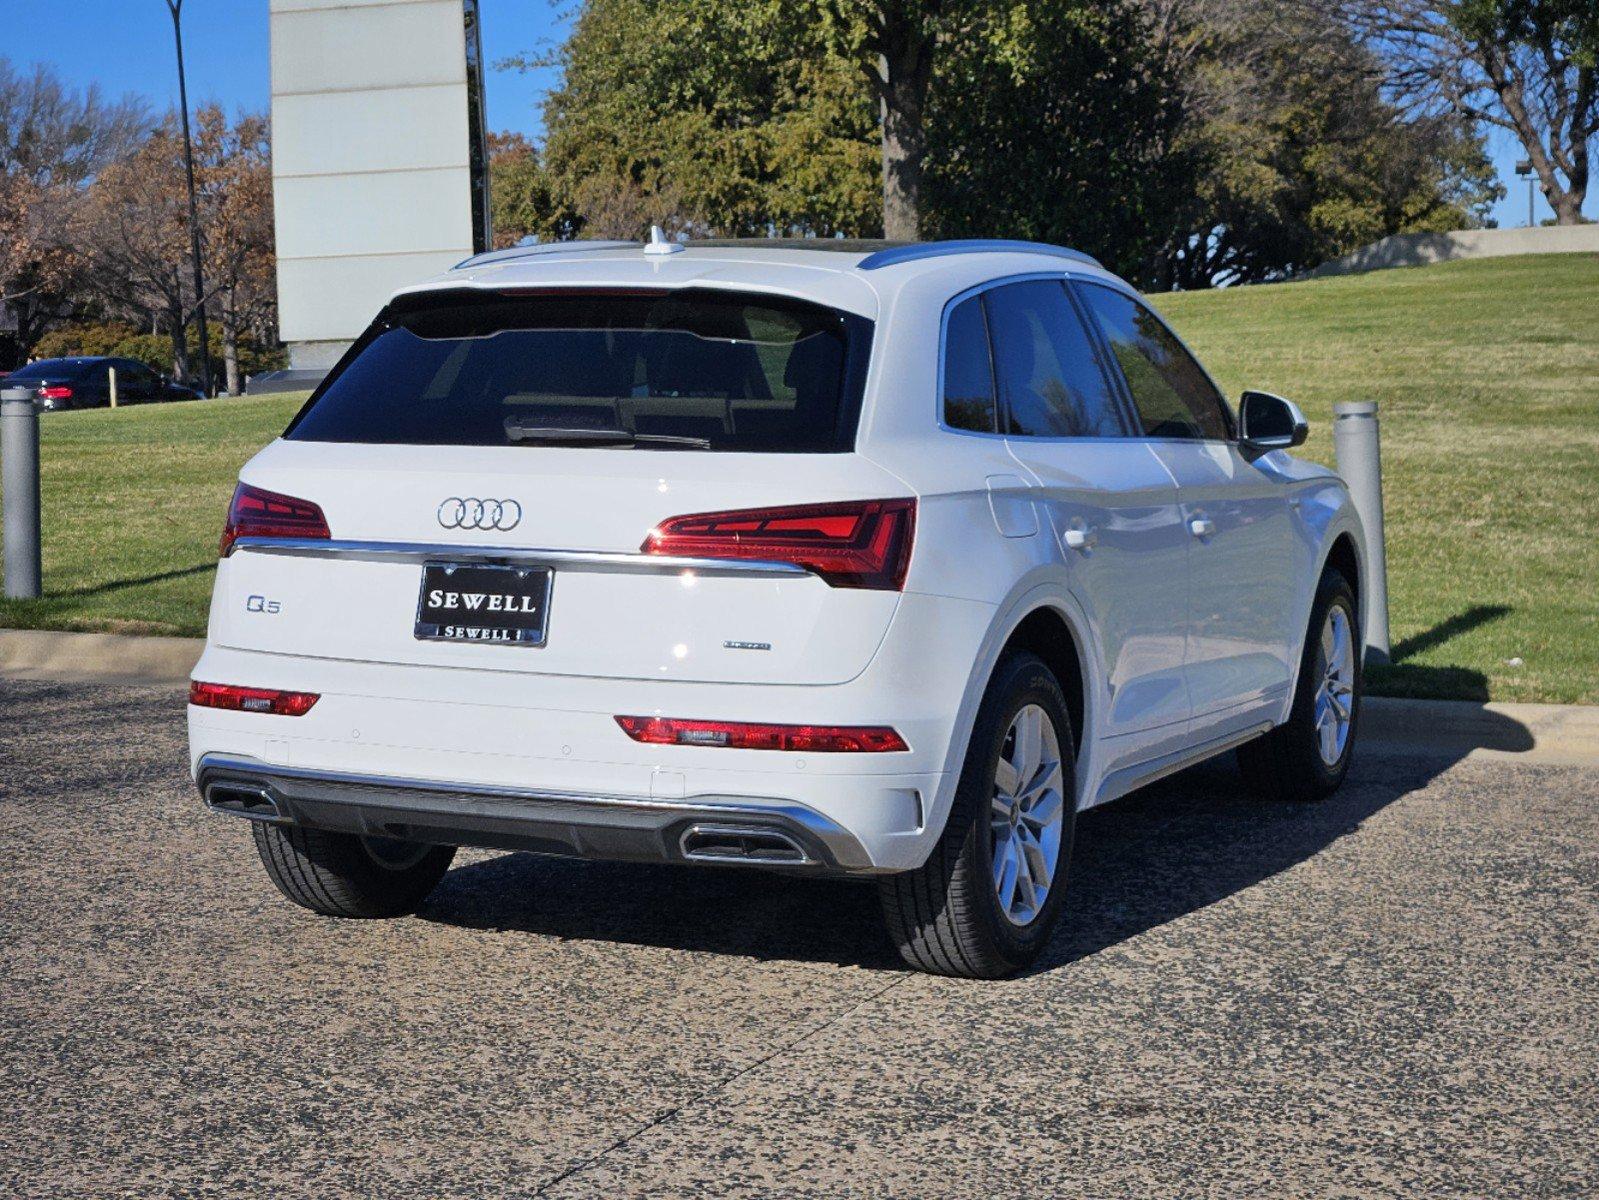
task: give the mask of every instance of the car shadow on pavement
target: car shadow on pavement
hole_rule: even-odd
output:
[[[1413,746],[1400,753],[1367,747],[1341,791],[1320,804],[1265,802],[1248,791],[1230,754],[1079,816],[1065,915],[1059,931],[1030,974],[1060,968],[1238,893],[1315,855],[1459,761],[1469,748],[1457,745],[1433,750]],[[418,915],[424,919],[460,927],[518,931],[540,936],[650,946],[762,959],[825,962],[875,969],[902,969],[882,930],[875,888],[869,884],[731,869],[617,864],[504,854],[452,869]],[[1486,714],[1481,745],[1509,744],[1527,737],[1520,724],[1499,714]]]

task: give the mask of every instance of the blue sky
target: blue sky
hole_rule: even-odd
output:
[[[0,0],[0,51],[19,67],[39,60],[55,66],[64,78],[80,86],[93,81],[112,96],[135,91],[159,107],[176,106],[176,89],[171,27],[164,0]],[[185,45],[191,102],[217,101],[229,108],[266,109],[269,99],[267,0],[184,0]],[[523,52],[537,53],[562,41],[579,0],[481,0],[485,57],[490,63]],[[539,103],[555,79],[552,71],[525,73],[494,70],[488,75],[486,105],[491,130],[517,130],[536,137],[540,131]],[[1502,227],[1526,224],[1526,182],[1512,174],[1515,161],[1523,155],[1513,137],[1494,131],[1489,146],[1507,194],[1493,212]],[[1535,217],[1540,220],[1553,215],[1541,196],[1535,198]],[[1586,212],[1599,217],[1599,194],[1591,195]]]

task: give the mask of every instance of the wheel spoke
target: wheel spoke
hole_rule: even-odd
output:
[[[1038,829],[1055,823],[1060,817],[1064,804],[1063,797],[1058,790],[1051,788],[1036,798],[1030,806],[1023,809],[1022,818],[1031,828]]]
[[[1015,738],[1014,754],[1012,760],[1021,780],[1030,780],[1035,773],[1041,758],[1042,726],[1042,712],[1032,705],[1018,713],[1013,726]]]
[[[1340,678],[1345,670],[1347,661],[1350,657],[1349,650],[1349,628],[1341,610],[1334,609],[1330,623],[1332,635],[1332,652],[1329,659],[1329,664]]]
[[[1324,761],[1330,764],[1336,762],[1338,755],[1338,742],[1339,724],[1329,711],[1327,719],[1319,725],[1321,751]]]
[[[1026,864],[1028,878],[1034,886],[1035,893],[1041,893],[1047,890],[1050,885],[1052,876],[1052,868],[1045,850],[1037,838],[1031,832],[1018,830],[1023,835],[1019,838],[1020,848]]]
[[[1016,895],[1019,876],[1019,857],[1016,852],[1014,839],[1008,838],[1002,843],[996,845],[996,890],[1001,909],[1008,914],[1012,911]]]
[[[1002,755],[996,767],[996,789],[1008,795],[1015,795],[1020,787],[1022,779],[1015,765]]]
[[[1057,786],[1061,773],[1061,765],[1057,760],[1043,759],[1027,782],[1025,788],[1019,793],[1024,807],[1028,806],[1036,797],[1045,791]]]
[[[1014,906],[1009,910],[1030,920],[1037,910],[1039,903],[1039,890],[1029,870],[1021,868],[1016,875],[1016,886],[1015,891],[1020,894],[1016,897],[1020,902],[1020,912]]]

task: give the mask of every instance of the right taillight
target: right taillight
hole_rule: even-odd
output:
[[[57,400],[71,399],[74,394],[72,387],[62,385],[50,385],[39,388],[38,394],[42,399]]]
[[[219,548],[221,556],[229,555],[238,539],[248,537],[283,539],[327,539],[331,536],[323,512],[316,503],[239,483],[232,498]]]
[[[914,534],[916,500],[907,498],[841,502],[693,514],[668,518],[650,531],[641,548],[645,553],[688,557],[789,562],[814,573],[834,587],[902,590],[908,569]]]

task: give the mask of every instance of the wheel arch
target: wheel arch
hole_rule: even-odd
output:
[[[996,657],[995,668],[1007,652],[1018,650],[1034,654],[1048,666],[1060,685],[1066,700],[1074,747],[1078,754],[1082,752],[1085,719],[1088,711],[1082,653],[1077,635],[1059,608],[1043,603],[1029,611],[1015,624]]]
[[[1010,649],[1024,649],[1039,656],[1054,671],[1067,698],[1079,775],[1079,804],[1088,761],[1093,756],[1096,698],[1100,693],[1103,674],[1086,618],[1067,591],[1048,580],[1034,581],[1031,586],[1022,586],[999,608],[973,666],[959,710],[956,736],[951,739],[945,767],[952,781],[957,778],[969,748],[971,732],[980,705],[1003,655]],[[947,804],[940,804],[939,824],[948,810]]]
[[[1334,536],[1324,557],[1318,579],[1330,568],[1337,570],[1349,583],[1355,598],[1357,616],[1363,617],[1365,600],[1364,567],[1353,534],[1345,529]]]

